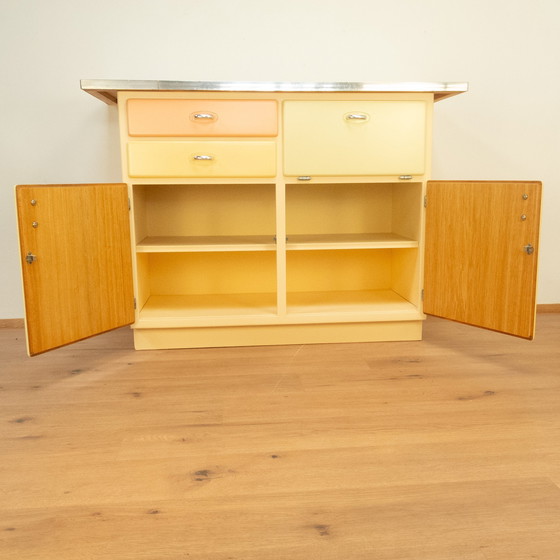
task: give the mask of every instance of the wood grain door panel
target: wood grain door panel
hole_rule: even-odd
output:
[[[534,337],[535,321],[537,269],[541,198],[541,182],[491,182],[429,181],[427,187],[424,307],[425,313],[530,339]]]
[[[16,195],[29,355],[34,355],[134,322],[134,308],[129,217],[127,186],[123,184],[90,184],[86,185],[20,185],[16,187]]]

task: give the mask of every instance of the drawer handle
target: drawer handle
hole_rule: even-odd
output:
[[[348,121],[361,121],[363,122],[369,120],[369,115],[362,113],[347,113],[344,118]]]
[[[193,159],[199,161],[210,161],[214,159],[213,156],[207,155],[197,155],[193,156]]]
[[[216,120],[217,116],[215,114],[211,113],[195,113],[192,115],[194,120]]]

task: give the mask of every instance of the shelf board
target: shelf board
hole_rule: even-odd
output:
[[[276,244],[273,235],[251,235],[239,236],[234,235],[230,236],[153,236],[144,238],[136,247],[136,252],[147,253],[186,252],[232,252],[255,251],[276,251]]]
[[[390,290],[367,291],[313,292],[288,294],[288,314],[277,314],[276,295],[272,293],[258,294],[153,295],[146,301],[133,328],[163,328],[204,327],[293,324],[364,322],[377,321],[415,321],[423,319],[421,311],[414,305]]]
[[[377,249],[400,248],[418,248],[419,245],[417,241],[392,233],[360,233],[356,234],[338,234],[288,235],[286,250],[326,250],[357,249]]]
[[[288,315],[312,314],[333,315],[349,314],[357,317],[365,315],[382,315],[392,319],[412,320],[421,318],[419,308],[391,290],[373,290],[363,291],[356,291],[310,292],[293,292],[288,294]]]
[[[139,313],[139,319],[135,326],[140,327],[161,327],[188,326],[194,324],[201,325],[208,324],[214,326],[218,324],[250,324],[263,318],[276,318],[276,294],[272,293],[256,294],[252,293],[242,294],[212,294],[190,295],[152,295],[147,301]]]

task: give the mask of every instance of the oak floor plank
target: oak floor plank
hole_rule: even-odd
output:
[[[22,329],[0,329],[0,558],[34,559],[273,560],[322,559],[429,560],[511,560],[560,559],[560,314],[538,315],[537,338],[531,342],[436,319],[428,319],[423,342],[292,346],[134,352],[128,328],[30,359],[26,357]]]
[[[508,480],[395,486],[351,491],[338,490],[239,497],[223,496],[213,499],[141,501],[112,506],[103,504],[90,507],[67,507],[2,513],[5,521],[4,539],[9,542],[13,556],[19,558],[209,558],[213,559],[306,558],[377,558],[388,560],[416,558],[445,559],[554,558],[558,551],[558,532],[560,520],[559,490],[548,481],[540,479]]]

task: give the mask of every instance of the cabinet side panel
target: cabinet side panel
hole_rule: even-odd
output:
[[[419,253],[417,249],[401,249],[392,251],[392,289],[403,298],[416,306],[420,306],[419,257]]]
[[[541,184],[537,182],[441,182],[428,182],[427,197],[424,311],[430,314],[530,339],[534,335],[541,190]]]

